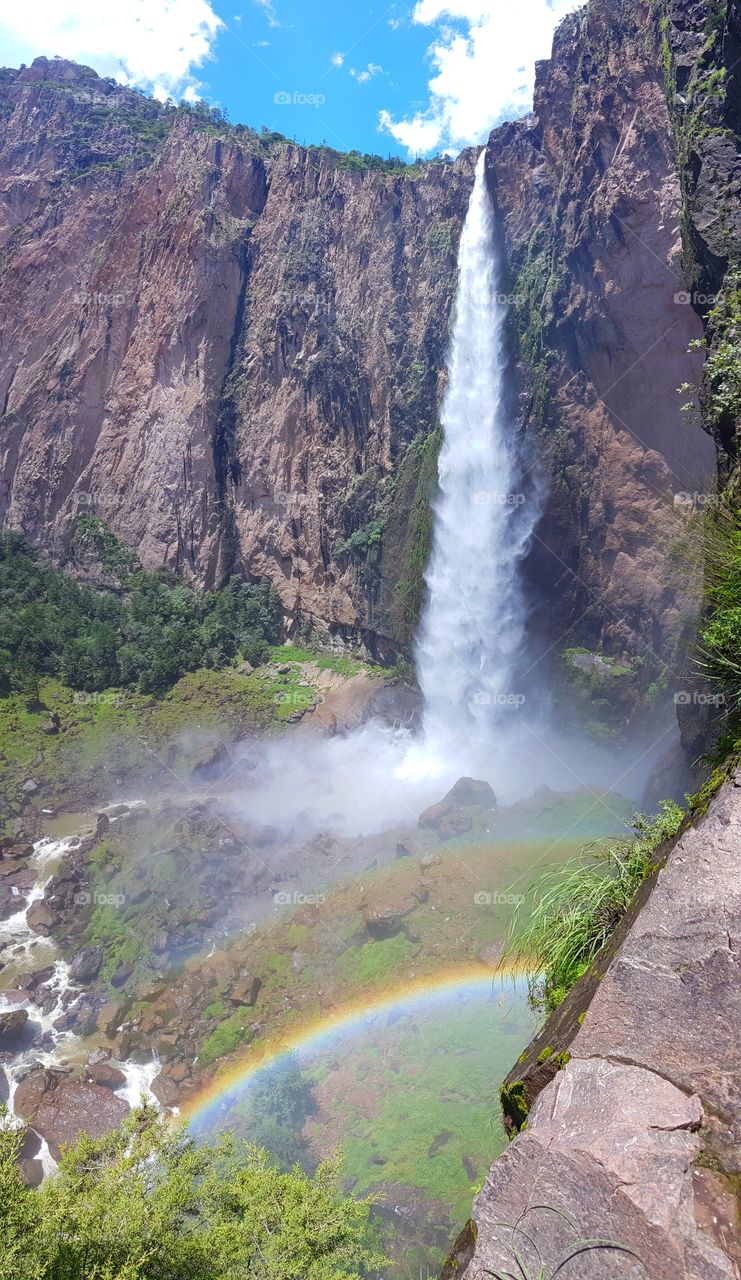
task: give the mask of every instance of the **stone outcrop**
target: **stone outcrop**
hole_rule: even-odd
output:
[[[741,1058],[737,1033],[741,1022],[741,776],[739,772],[720,792],[705,815],[679,837],[654,885],[594,992],[557,1071],[533,1103],[523,1129],[492,1168],[474,1207],[473,1223],[457,1245],[459,1273],[472,1280],[505,1268],[515,1243],[527,1257],[532,1245],[511,1230],[516,1221],[541,1250],[548,1275],[581,1237],[613,1241],[631,1253],[603,1249],[574,1264],[572,1272],[597,1280],[617,1274],[661,1280],[728,1280],[740,1276],[741,1252],[737,1197],[741,1167]],[[548,1023],[541,1036],[546,1040],[554,1029]]]
[[[451,839],[468,831],[473,825],[473,817],[465,811],[472,808],[495,809],[497,802],[493,789],[487,782],[467,777],[461,777],[441,800],[425,809],[419,817],[418,825],[438,834],[442,840]]]
[[[688,301],[682,261],[680,177],[660,55],[659,12],[640,0],[618,6],[595,0],[563,21],[556,33],[551,61],[538,63],[533,116],[493,131],[486,159],[491,190],[499,213],[512,297],[513,343],[518,364],[527,474],[540,466],[544,484],[543,511],[528,563],[531,592],[538,607],[533,622],[546,650],[554,644],[556,659],[566,645],[580,645],[621,658],[642,657],[631,679],[633,704],[640,687],[671,666],[688,609],[698,596],[698,584],[671,570],[671,555],[686,518],[674,495],[704,491],[714,476],[713,448],[699,426],[682,423],[678,385],[698,379],[702,357],[686,354],[690,342],[701,335],[701,324]],[[607,694],[631,707],[622,690],[625,679]]]
[[[5,301],[0,326],[0,520],[42,543],[83,576],[102,575],[73,533],[80,516],[98,516],[151,567],[167,565],[206,587],[220,584],[231,571],[273,580],[290,621],[314,622],[338,634],[401,638],[395,584],[407,574],[402,547],[416,486],[413,476],[385,570],[377,535],[394,503],[391,482],[414,436],[434,428],[442,384],[458,240],[472,182],[473,154],[408,172],[349,167],[341,156],[159,106],[72,63],[40,58],[28,69],[0,72],[3,136],[0,145],[0,277]]]

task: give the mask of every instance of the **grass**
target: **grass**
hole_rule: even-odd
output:
[[[314,1136],[322,1144],[340,1136],[344,1173],[357,1179],[358,1190],[389,1182],[415,1187],[448,1205],[457,1218],[469,1212],[472,1180],[463,1162],[464,1157],[482,1173],[507,1143],[495,1106],[494,1087],[529,1036],[531,1022],[523,996],[511,991],[493,1002],[487,995],[461,1005],[446,1000],[432,1010],[406,1015],[401,1022],[373,1020],[367,1029],[346,1041],[338,1060],[337,1047],[306,1068],[307,1078],[317,1079],[321,1110]],[[326,1119],[330,1133],[321,1132]]]
[[[198,1056],[198,1064],[202,1067],[210,1065],[220,1058],[233,1051],[240,1045],[250,1038],[251,1030],[249,1019],[253,1014],[252,1010],[239,1009],[229,1017],[222,1021],[208,1037],[202,1046]]]
[[[677,833],[685,812],[672,801],[664,801],[653,820],[637,815],[634,820],[635,838],[578,856],[561,867],[550,869],[536,880],[528,897],[515,913],[505,954],[505,958],[528,965],[530,997],[534,1007],[549,1012],[559,1005],[589,966],[629,907],[640,886],[654,865],[653,854],[659,844]]]
[[[375,986],[398,971],[403,972],[406,963],[414,952],[413,946],[402,933],[394,937],[383,940],[368,942],[359,947],[347,949],[339,959],[339,972],[341,977],[353,987]]]
[[[316,650],[290,645],[271,646],[270,653],[272,661],[279,664],[302,664],[313,663],[320,671],[330,671],[348,678],[361,672],[377,675],[388,675],[388,669],[365,662],[358,658],[341,655],[329,655]]]
[[[582,1236],[576,1221],[572,1216],[549,1204],[527,1205],[513,1222],[498,1222],[494,1224],[498,1241],[510,1255],[506,1262],[486,1274],[494,1280],[553,1280],[575,1259],[597,1250],[625,1254],[643,1266],[640,1256],[631,1249],[617,1241]],[[539,1229],[528,1221],[527,1231],[521,1224],[531,1215],[547,1213],[552,1214],[568,1226],[573,1238],[566,1246],[555,1245],[557,1234],[553,1226]],[[548,1262],[544,1258],[538,1243],[552,1256]],[[505,1233],[508,1238],[502,1240],[499,1233]],[[516,1266],[517,1271],[508,1269]]]

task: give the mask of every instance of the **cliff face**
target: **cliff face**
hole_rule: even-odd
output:
[[[738,941],[741,918],[741,778],[734,776],[714,799],[706,816],[687,829],[669,850],[651,892],[618,944],[615,938],[598,982],[587,974],[551,1018],[528,1054],[530,1063],[561,1059],[527,1116],[527,1124],[493,1166],[474,1206],[473,1217],[444,1273],[447,1279],[509,1273],[516,1253],[534,1267],[538,1249],[544,1274],[553,1275],[573,1251],[582,1254],[564,1272],[599,1280],[621,1275],[656,1280],[738,1280],[741,1251],[738,1211],[741,1093],[738,1066],[737,1030],[741,1007],[741,977]],[[589,1240],[610,1241],[621,1248],[581,1252],[579,1244]],[[565,1042],[561,1034],[569,1005],[572,1026]],[[569,1050],[554,1056],[551,1045]]]
[[[378,550],[379,530],[393,512],[392,477],[413,436],[434,426],[441,387],[458,238],[472,179],[472,156],[410,174],[348,170],[334,157],[158,107],[74,64],[38,59],[29,70],[1,73],[0,92],[4,134],[0,157],[3,315],[0,320],[1,512],[4,525],[22,529],[64,561],[78,516],[95,513],[151,567],[167,565],[210,587],[234,570],[274,580],[290,619],[316,621],[339,632],[403,639],[410,626],[399,606],[396,585],[407,573],[404,518],[385,560]]]
[[[5,304],[0,321],[0,516],[75,568],[72,533],[80,515],[96,514],[151,567],[166,564],[205,586],[219,585],[231,571],[274,581],[291,624],[310,623],[388,657],[410,641],[421,604],[449,317],[454,295],[457,243],[472,181],[473,155],[405,173],[349,169],[344,158],[162,108],[73,64],[40,59],[25,71],[0,73],[0,109],[5,127],[0,155],[0,276]],[[611,699],[625,715],[672,660],[695,589],[669,573],[670,552],[679,531],[674,496],[704,489],[713,471],[713,446],[698,426],[682,425],[676,387],[693,376],[686,346],[703,330],[685,299],[680,237],[680,175],[663,81],[658,16],[636,0],[617,8],[601,1],[561,25],[550,62],[539,65],[534,116],[495,131],[488,146],[488,174],[499,217],[520,397],[512,412],[528,471],[545,477],[545,507],[527,566],[537,638],[558,664],[566,647],[583,646],[617,659],[631,689],[621,694],[610,670]]]
[[[683,424],[677,387],[698,377],[701,356],[688,357],[688,344],[701,333],[701,324],[688,302],[681,258],[681,188],[661,63],[659,14],[639,1],[616,6],[599,1],[565,20],[555,35],[552,60],[538,65],[533,116],[494,131],[488,147],[489,183],[500,213],[508,263],[528,456],[541,458],[547,477],[547,499],[529,565],[537,599],[548,599],[536,618],[545,647],[581,644],[625,659],[644,654],[642,680],[653,679],[673,657],[692,590],[670,570],[671,548],[681,531],[682,494],[704,491],[714,471],[713,448],[697,424]]]

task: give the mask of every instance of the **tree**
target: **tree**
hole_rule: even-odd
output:
[[[200,1145],[147,1106],[131,1113],[119,1130],[94,1140],[84,1136],[63,1154],[58,1171],[36,1191],[25,1188],[17,1164],[25,1130],[12,1124],[4,1107],[0,1116],[0,1280],[186,1280],[355,1280],[384,1265],[369,1222],[370,1202],[339,1195],[337,1161],[324,1162],[313,1175],[277,1170],[264,1151],[224,1136],[213,1146]]]

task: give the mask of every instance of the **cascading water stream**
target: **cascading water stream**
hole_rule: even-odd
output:
[[[504,409],[504,329],[508,305],[500,292],[493,211],[485,177],[485,151],[477,161],[474,185],[460,242],[458,260],[459,278],[448,366],[449,381],[441,412],[444,440],[439,459],[439,493],[435,506],[432,550],[426,577],[428,600],[417,641],[417,672],[425,703],[423,741],[410,752],[402,771],[408,775],[442,772],[489,759],[495,738],[507,713],[521,704],[522,695],[514,686],[514,666],[523,641],[524,615],[518,570],[537,515],[521,490],[520,473],[512,428]]]

